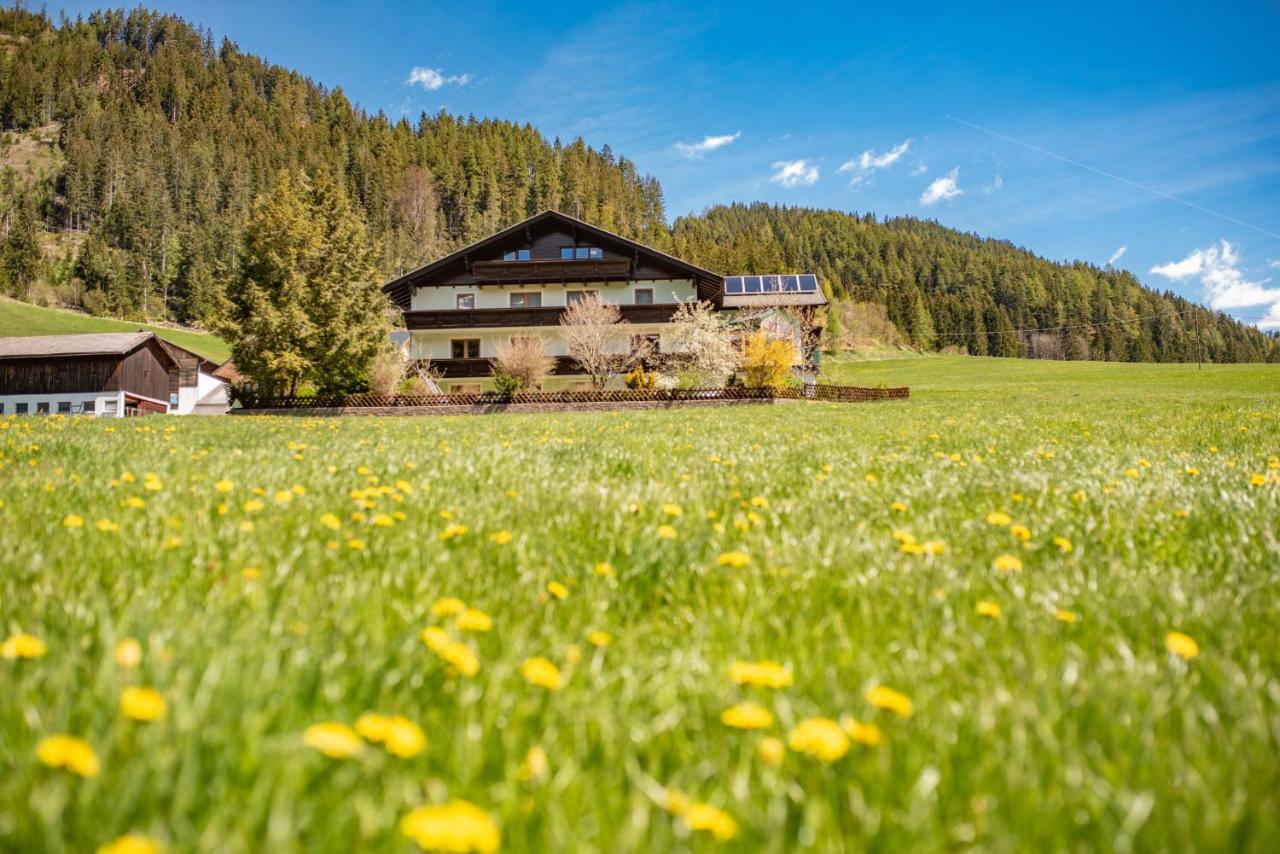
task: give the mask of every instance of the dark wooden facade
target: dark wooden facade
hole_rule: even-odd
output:
[[[478,287],[541,283],[585,284],[612,281],[654,281],[687,279],[693,281],[700,299],[715,302],[721,297],[722,276],[556,211],[546,211],[388,283],[383,289],[403,310],[410,310],[414,287],[452,286]],[[567,247],[589,247],[599,250],[599,258],[562,259],[562,250]],[[528,251],[528,260],[506,260],[506,253]]]
[[[156,338],[152,337],[132,351],[124,354],[52,355],[0,360],[0,394],[67,394],[120,391],[165,402],[169,399],[171,373],[176,378],[178,366]]]

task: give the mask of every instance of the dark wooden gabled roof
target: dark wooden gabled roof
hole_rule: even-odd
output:
[[[486,250],[511,241],[549,223],[559,225],[574,233],[609,246],[618,251],[641,257],[661,267],[678,271],[696,281],[719,288],[722,276],[640,243],[623,237],[558,211],[546,210],[393,280],[383,286],[383,290],[403,309],[409,309],[413,287],[443,283],[432,279],[474,256],[482,256]]]

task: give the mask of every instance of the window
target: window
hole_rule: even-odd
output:
[[[96,399],[91,399],[84,402],[82,408],[82,412],[86,414],[92,414],[96,413]]]
[[[475,294],[457,294],[456,308],[462,310],[469,310],[475,308]]]
[[[28,414],[28,403],[24,402],[19,402],[15,404],[15,414]]]
[[[598,298],[598,292],[594,290],[575,290],[566,292],[566,305],[573,305],[577,303],[582,302],[589,298]]]
[[[635,304],[640,305],[649,305],[654,303],[654,293],[652,288],[639,288],[635,290]]]
[[[539,307],[542,305],[541,292],[514,292],[510,294],[510,307],[515,308],[524,308]]]
[[[503,256],[503,261],[527,261],[531,260],[531,251],[528,247],[505,252]]]
[[[50,402],[37,402],[36,407],[36,413],[50,413]]]
[[[598,247],[584,246],[565,246],[561,248],[561,260],[570,260],[601,259],[603,256],[602,250]]]
[[[57,404],[57,412],[60,414],[70,414],[72,409],[72,403],[69,401],[59,401]]]
[[[118,412],[118,398],[109,398],[104,401],[104,407],[103,411],[104,415],[115,416]]]
[[[469,359],[480,358],[480,339],[453,339],[451,342],[451,358],[458,359],[468,358]]]

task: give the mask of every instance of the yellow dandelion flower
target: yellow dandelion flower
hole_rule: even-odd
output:
[[[908,508],[906,504],[900,501],[898,502],[893,502],[890,507],[890,509],[896,512],[900,513],[904,513],[908,512]]]
[[[449,635],[445,630],[437,626],[428,626],[420,631],[420,638],[427,647],[433,651],[438,652],[446,645],[452,641]]]
[[[63,518],[63,525],[68,528],[80,528],[84,526],[84,518],[76,514],[69,514]]]
[[[875,484],[877,481],[877,476],[871,473],[864,474],[864,481],[869,484]]]
[[[563,584],[557,581],[552,581],[547,584],[547,591],[553,595],[557,600],[563,600],[567,598],[569,594],[568,588]]]
[[[468,528],[464,525],[456,523],[450,523],[437,537],[442,541],[448,541],[466,534]]]
[[[143,650],[139,640],[132,638],[127,638],[120,641],[116,646],[114,652],[116,662],[121,667],[127,669],[136,668],[141,662],[143,655]]]
[[[265,505],[261,500],[255,499],[250,499],[244,503],[243,508],[245,512],[256,512],[262,510]]]
[[[489,539],[494,543],[498,545],[504,545],[510,543],[513,538],[513,536],[510,531],[504,530],[500,530],[490,534]]]
[[[397,715],[388,720],[384,740],[384,746],[388,752],[400,758],[410,758],[422,752],[428,743],[420,727],[412,721],[402,716]]]
[[[721,722],[730,727],[747,730],[768,728],[773,725],[774,717],[770,711],[761,705],[747,702],[739,704],[726,709],[720,716]]]
[[[90,745],[82,739],[67,735],[56,735],[41,739],[36,748],[37,759],[49,768],[63,768],[83,777],[95,777],[101,772],[101,766],[98,758]]]
[[[154,721],[164,716],[167,708],[166,700],[159,692],[151,688],[135,687],[128,687],[122,692],[120,700],[120,707],[122,714],[134,720],[144,722]]]
[[[351,538],[347,540],[346,545],[349,550],[358,551],[364,550],[366,548],[366,544],[364,540],[359,538]]]
[[[360,753],[363,743],[358,734],[350,727],[343,723],[331,721],[313,725],[307,728],[303,737],[304,743],[331,758],[345,758]]]
[[[785,745],[780,739],[772,737],[766,737],[760,741],[757,747],[757,751],[762,761],[769,765],[776,767],[783,762],[785,755]]]
[[[725,812],[713,806],[703,803],[694,803],[689,805],[681,817],[687,826],[694,831],[710,832],[718,841],[728,841],[734,839],[738,834],[738,826],[735,820]]]
[[[549,770],[549,764],[548,757],[544,749],[534,744],[528,751],[519,769],[518,774],[520,780],[527,782],[544,778]]]
[[[591,632],[586,636],[589,643],[597,647],[601,647],[608,646],[612,641],[612,637],[608,632],[596,630]]]
[[[354,727],[357,734],[368,742],[376,744],[381,743],[386,739],[390,729],[391,719],[383,714],[369,712],[360,716],[357,720]]]
[[[905,695],[886,686],[881,685],[873,688],[867,693],[867,700],[877,708],[889,711],[903,718],[909,717],[913,714],[914,708],[912,701]]]
[[[455,624],[460,631],[487,632],[492,629],[493,621],[489,615],[478,609],[471,608],[463,611],[456,616]]]
[[[450,852],[454,854],[492,854],[499,849],[501,841],[500,832],[488,814],[476,805],[460,800],[454,800],[442,805],[418,807],[402,818],[399,827],[402,834],[413,840],[424,850]]]
[[[719,555],[716,561],[718,566],[725,566],[735,568],[743,568],[750,564],[751,560],[750,556],[746,553],[740,550],[731,550],[723,553]]]
[[[1264,486],[1267,482],[1267,477],[1260,473],[1253,473],[1250,478],[1250,485],[1255,486]]]
[[[37,659],[43,657],[47,652],[47,644],[37,637],[26,633],[18,633],[7,638],[0,646],[0,658],[11,660],[20,659]]]
[[[753,496],[750,500],[751,506],[763,509],[769,507],[769,502],[767,498],[763,496]]]
[[[1013,537],[1018,540],[1024,542],[1028,541],[1031,537],[1031,532],[1027,527],[1020,525],[1015,525],[1010,528],[1010,532]]]
[[[341,521],[339,517],[332,513],[326,513],[319,517],[320,524],[326,528],[335,531],[341,527]]]
[[[744,684],[760,687],[782,688],[790,686],[793,682],[793,677],[790,671],[777,662],[765,660],[756,662],[735,661],[730,667],[730,677],[736,684]]]
[[[877,746],[883,743],[884,738],[882,730],[873,723],[862,723],[848,716],[843,716],[840,722],[841,727],[852,742],[868,746]]]
[[[845,755],[849,748],[849,739],[837,722],[826,718],[813,718],[801,722],[789,733],[787,743],[791,750],[812,756],[827,764],[835,762]]]
[[[929,540],[920,545],[921,551],[925,554],[935,555],[945,552],[945,543],[937,540]]]
[[[119,524],[109,519],[99,519],[94,524],[95,529],[101,532],[108,533],[119,532]]]
[[[521,674],[528,683],[553,691],[559,690],[561,677],[560,671],[554,663],[543,657],[533,657],[524,662],[521,668]]]
[[[431,613],[436,616],[444,617],[455,616],[466,610],[466,606],[462,599],[454,597],[442,597],[435,602],[431,609]]]
[[[1054,612],[1054,618],[1060,622],[1069,623],[1076,623],[1079,619],[1079,615],[1069,610],[1059,609]]]
[[[1021,559],[1015,556],[1007,554],[1001,554],[994,560],[993,564],[994,568],[1002,572],[1017,572],[1022,570],[1023,566]]]
[[[672,517],[679,517],[683,515],[683,509],[679,504],[667,503],[662,506],[662,511],[665,516]]]
[[[892,533],[892,538],[899,543],[913,543],[917,540],[914,535],[908,531],[903,529],[895,529]]]
[[[373,516],[371,520],[371,524],[376,527],[381,527],[388,528],[394,526],[394,520],[390,515],[381,513]]]
[[[1172,631],[1166,634],[1165,643],[1166,647],[1169,652],[1186,660],[1195,659],[1199,654],[1199,647],[1197,642],[1186,634],[1176,631]]]
[[[146,836],[135,834],[128,834],[101,846],[97,850],[97,854],[161,854],[163,847],[157,840]]]
[[[1124,476],[1128,478],[1138,478],[1140,473],[1136,468],[1128,468],[1124,470]]]
[[[598,577],[607,578],[612,578],[616,576],[616,572],[613,566],[607,562],[597,562],[593,568],[593,574]]]
[[[1190,466],[1185,467],[1185,473],[1189,476],[1197,476],[1201,473],[1198,468]]]
[[[232,492],[236,486],[233,481],[227,479],[223,479],[218,481],[214,484],[214,488],[218,493],[225,494]]]
[[[982,600],[975,604],[975,614],[993,619],[999,619],[1001,616],[1001,609],[998,604],[990,601]]]
[[[1012,519],[1008,514],[1001,511],[995,511],[990,513],[986,517],[986,523],[996,526],[1006,526],[1012,523]]]
[[[163,484],[156,476],[151,476],[144,479],[143,488],[149,491],[159,491],[163,489]]]
[[[659,525],[656,531],[656,535],[661,539],[676,539],[678,535],[676,529],[669,525]]]
[[[136,496],[130,496],[124,500],[124,506],[134,509],[141,509],[146,507],[146,501],[140,497]]]
[[[1054,544],[1063,554],[1070,553],[1074,547],[1072,542],[1066,538],[1061,536],[1057,536],[1052,539]]]

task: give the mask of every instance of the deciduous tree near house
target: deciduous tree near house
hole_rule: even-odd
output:
[[[616,372],[625,371],[649,355],[644,341],[630,341],[629,323],[622,318],[618,306],[602,302],[597,295],[592,295],[567,307],[560,320],[560,334],[570,355],[590,378],[594,389],[603,389],[610,375]]]
[[[704,384],[720,384],[737,370],[742,355],[734,342],[727,316],[706,302],[688,301],[680,304],[673,315],[667,337],[671,344],[668,360],[676,371],[693,370]]]
[[[536,390],[555,367],[555,359],[547,354],[543,338],[535,336],[524,336],[515,338],[508,342],[499,342],[496,346],[496,356],[493,361],[495,377],[500,373],[512,377],[518,381],[518,390],[523,391]]]

